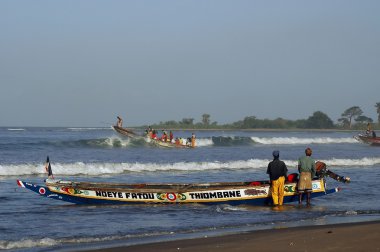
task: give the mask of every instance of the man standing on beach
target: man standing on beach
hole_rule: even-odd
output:
[[[305,151],[305,156],[299,158],[298,163],[298,170],[300,174],[300,178],[298,182],[299,204],[303,203],[302,202],[303,193],[307,193],[307,204],[310,205],[311,196],[312,188],[312,179],[315,175],[316,170],[315,161],[311,156],[312,154],[312,150],[308,147]]]
[[[272,161],[268,164],[267,173],[269,175],[271,183],[271,193],[273,201],[273,203],[275,206],[279,205],[280,207],[283,203],[284,193],[284,188],[285,178],[287,175],[287,171],[288,171],[287,167],[284,162],[279,159],[279,152],[280,151],[276,150],[272,153],[273,157],[273,161]]]

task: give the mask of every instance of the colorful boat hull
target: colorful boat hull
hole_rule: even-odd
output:
[[[186,185],[180,184],[163,185],[143,184],[131,184],[127,185],[115,184],[106,184],[63,181],[47,182],[44,186],[17,180],[18,185],[34,192],[41,196],[77,204],[185,204],[189,203],[208,204],[223,204],[238,205],[242,204],[253,205],[271,205],[270,184],[254,185],[250,182],[199,184],[190,184]],[[340,188],[326,189],[324,179],[319,179],[312,182],[313,188],[312,197],[318,197],[337,192]],[[295,183],[287,183],[285,186],[285,192],[284,203],[288,203],[298,201],[298,197]]]

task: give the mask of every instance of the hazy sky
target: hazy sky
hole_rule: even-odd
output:
[[[108,126],[116,121],[117,114],[124,118],[124,124],[134,126],[172,120],[180,121],[184,118],[193,118],[199,123],[202,114],[207,113],[220,124],[234,122],[248,116],[272,119],[279,117],[287,119],[306,119],[316,111],[323,111],[335,122],[348,107],[359,106],[365,115],[377,120],[375,105],[380,99],[380,1],[323,0],[319,1],[192,0],[152,1],[104,0],[66,0],[62,1],[40,0],[0,0],[0,126]]]

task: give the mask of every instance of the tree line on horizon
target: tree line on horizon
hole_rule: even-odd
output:
[[[180,121],[172,120],[156,124],[148,125],[157,129],[181,129],[185,128],[200,129],[354,129],[356,130],[365,128],[368,123],[373,124],[373,129],[378,129],[380,125],[380,101],[375,106],[378,115],[376,124],[373,119],[364,115],[362,109],[358,106],[353,106],[345,110],[341,115],[336,124],[330,119],[328,115],[321,111],[314,112],[311,116],[306,119],[290,120],[282,118],[270,119],[260,119],[255,116],[248,116],[241,120],[227,124],[219,124],[215,121],[211,123],[211,115],[206,113],[202,115],[200,122],[195,122],[195,118],[184,118]],[[145,125],[142,127],[146,128],[149,126]]]

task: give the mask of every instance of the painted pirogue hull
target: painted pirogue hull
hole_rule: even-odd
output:
[[[256,205],[266,205],[271,204],[270,187],[269,183],[261,182],[214,183],[206,184],[126,184],[94,183],[53,180],[48,179],[43,186],[17,180],[18,185],[28,189],[42,196],[77,204],[165,204],[188,203],[213,204],[224,204],[237,205],[241,204]],[[312,197],[318,197],[340,191],[338,188],[326,190],[324,179],[319,179],[312,182],[313,188]],[[296,183],[285,183],[285,192],[284,203],[294,202],[298,200],[298,196],[296,192]]]
[[[142,138],[144,137],[137,134],[131,130],[129,129],[116,126],[112,126],[113,129],[118,133],[125,136],[133,138]]]
[[[168,142],[166,142],[159,140],[148,138],[147,137],[147,142],[148,142],[154,145],[162,147],[171,148],[193,148],[192,146],[186,145],[178,145],[174,143]]]
[[[359,141],[372,145],[379,145],[380,147],[380,137],[375,137],[359,134],[353,138],[357,139]]]
[[[157,139],[151,139],[151,138],[139,135],[134,132],[133,131],[126,128],[122,128],[117,126],[112,126],[113,129],[118,133],[124,136],[125,136],[136,139],[144,139],[149,143],[154,144],[152,145],[168,148],[192,148],[191,146],[185,145],[178,145],[174,143],[169,142],[165,142]]]

